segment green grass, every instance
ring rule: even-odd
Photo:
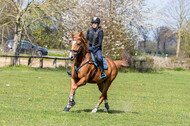
[[[68,54],[64,53],[56,53],[48,52],[48,56],[53,56],[64,57],[68,57]]]
[[[48,51],[62,51],[62,53],[58,52],[57,53],[53,52],[48,52],[48,56],[57,56],[64,57],[68,57],[68,50],[62,49],[48,49]]]
[[[48,47],[48,51],[65,51],[65,49],[51,49],[53,48],[49,49]]]
[[[0,125],[15,126],[60,126],[66,125],[83,126],[112,126],[121,125],[125,126],[130,125],[146,126],[161,125],[165,126],[168,125],[181,125],[188,126],[190,123],[190,71],[171,71],[167,70],[151,73],[119,73],[116,79],[111,86],[108,94],[110,109],[109,113],[103,113],[104,105],[102,104],[96,114],[91,114],[90,111],[94,108],[98,101],[100,94],[96,85],[88,84],[78,89],[75,97],[76,105],[67,113],[61,112],[67,103],[70,85],[70,79],[67,75],[65,69],[40,69],[21,66],[16,67],[8,67],[0,68]]]

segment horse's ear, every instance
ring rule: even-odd
[[[83,32],[80,32],[79,36],[81,37],[85,36],[83,34]]]
[[[70,33],[73,39],[74,35],[71,31]]]

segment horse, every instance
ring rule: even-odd
[[[71,46],[71,48],[69,56],[71,60],[74,60],[74,63],[71,69],[70,91],[68,103],[64,109],[63,112],[68,112],[75,104],[74,98],[75,92],[77,88],[83,86],[87,83],[97,84],[100,92],[101,92],[101,95],[99,100],[96,106],[92,109],[91,113],[96,113],[100,105],[103,101],[104,99],[105,103],[105,107],[104,112],[108,112],[109,108],[107,93],[108,90],[111,84],[116,77],[118,73],[118,67],[125,66],[130,66],[125,64],[129,64],[128,61],[129,58],[125,58],[124,60],[114,62],[114,61],[108,58],[104,58],[106,59],[108,65],[108,69],[104,71],[106,75],[106,78],[102,79],[100,77],[100,70],[96,68],[97,67],[93,64],[91,52],[90,53],[87,46],[88,42],[88,41],[84,36],[82,32],[81,32],[77,34],[75,34],[71,33],[72,39],[70,42]]]

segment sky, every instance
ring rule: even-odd
[[[166,5],[170,0],[146,0],[146,3],[148,7],[152,8],[152,12],[155,14],[152,14],[156,16],[153,16],[153,21],[151,23],[154,25],[159,26],[164,25],[162,21],[156,17],[159,17],[157,16],[156,15],[156,14],[164,9]]]
[[[157,27],[165,25],[163,21],[160,19],[159,18],[160,15],[158,14],[161,10],[162,12],[166,6],[166,4],[171,0],[146,0],[146,3],[149,8],[152,8],[151,10],[153,11],[151,12],[150,13],[151,18],[152,16],[152,20],[149,22],[153,25],[155,26],[153,27]],[[153,40],[154,38],[153,32],[150,32],[149,37],[150,40]]]

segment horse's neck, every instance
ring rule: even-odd
[[[77,56],[75,63],[75,66],[78,67],[82,64],[83,61],[87,61],[86,60],[88,57],[88,53],[82,53],[81,55]]]

